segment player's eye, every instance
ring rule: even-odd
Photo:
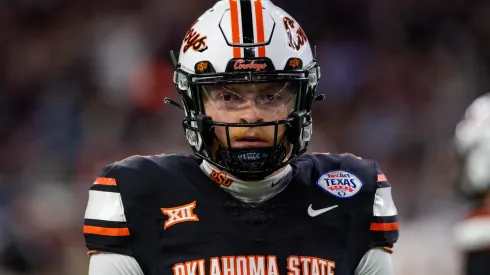
[[[237,95],[233,93],[227,92],[223,92],[219,95],[218,99],[224,101],[240,100],[240,97]]]
[[[272,101],[279,98],[280,96],[277,94],[269,93],[271,94],[266,94],[265,98],[269,101]]]
[[[260,103],[262,104],[273,103],[281,99],[281,97],[280,93],[276,92],[265,92],[260,98]]]
[[[227,94],[225,94],[221,93],[218,98],[219,99],[224,101],[228,101],[231,100],[231,95]]]

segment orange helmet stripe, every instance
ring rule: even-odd
[[[238,12],[238,1],[240,0],[229,0],[231,17],[232,37],[232,43],[240,44],[240,41],[239,17]],[[241,56],[241,49],[238,47],[234,47],[233,50],[233,57],[236,58],[240,58]]]
[[[256,27],[257,43],[263,43],[265,40],[264,28],[263,15],[263,11],[262,4],[261,0],[255,0],[254,4],[255,12],[255,23]],[[266,55],[266,50],[265,46],[259,46],[258,51],[258,57],[265,57]]]

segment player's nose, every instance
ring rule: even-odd
[[[254,123],[263,122],[264,120],[263,116],[261,114],[260,110],[259,110],[254,102],[250,100],[247,100],[247,104],[246,108],[244,108],[240,115],[240,123]]]

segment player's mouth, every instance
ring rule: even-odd
[[[267,147],[272,145],[267,141],[267,140],[256,137],[241,137],[237,139],[236,139],[234,143],[233,147],[242,147],[240,148],[247,147]]]

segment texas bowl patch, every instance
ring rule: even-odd
[[[327,192],[337,197],[342,198],[348,198],[353,196],[357,194],[361,189],[364,183],[355,175],[345,171],[337,170],[335,171],[330,171],[322,175],[317,181],[317,185],[319,186]]]

